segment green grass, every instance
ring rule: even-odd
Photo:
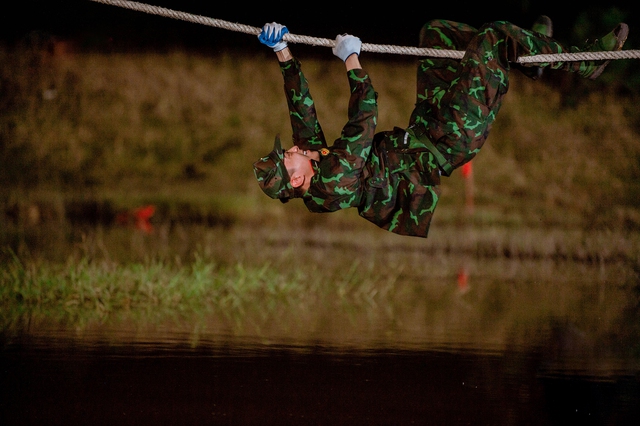
[[[214,309],[219,310],[236,309],[257,298],[289,298],[301,291],[300,276],[278,272],[267,264],[260,268],[246,268],[241,264],[221,266],[211,261],[205,262],[198,258],[188,265],[178,265],[155,261],[143,263],[118,264],[106,261],[90,262],[85,259],[67,264],[37,263],[25,264],[15,256],[6,266],[0,279],[3,283],[1,298],[4,311],[23,310],[27,311],[58,310],[58,315],[66,314],[71,316],[92,314],[99,318],[129,311],[152,311],[199,312]]]
[[[290,242],[287,235],[267,233],[250,238],[242,234],[222,239],[219,245],[208,244],[183,257],[177,255],[140,261],[109,261],[104,252],[60,262],[21,259],[6,251],[0,275],[0,328],[7,339],[15,335],[54,336],[62,330],[92,339],[106,339],[116,344],[137,335],[162,335],[163,331],[186,334],[195,346],[202,339],[247,339],[264,343],[305,344],[365,348],[375,345],[407,346],[424,345],[464,346],[493,351],[509,346],[533,348],[565,321],[583,331],[595,347],[605,347],[616,353],[629,349],[617,340],[637,341],[637,272],[624,261],[598,263],[539,259],[484,258],[426,250],[421,245],[394,245],[384,238],[378,246],[372,245],[371,234],[316,234],[305,242]],[[233,255],[223,256],[224,248],[233,240]],[[463,286],[459,277],[463,272],[469,277]]]

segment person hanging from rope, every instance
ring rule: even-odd
[[[254,173],[260,187],[268,196],[284,203],[293,198],[301,198],[310,212],[330,212],[352,207],[357,208],[360,215],[383,229],[402,235],[427,237],[432,218],[441,193],[440,179],[474,158],[485,142],[508,88],[510,69],[516,68],[535,80],[544,67],[572,72],[591,79],[599,77],[608,61],[572,61],[532,64],[515,64],[519,56],[568,52],[620,50],[628,35],[628,26],[622,23],[605,36],[582,49],[567,48],[551,37],[551,21],[545,15],[536,21],[532,30],[524,29],[505,21],[488,23],[477,29],[466,24],[443,20],[428,21],[420,30],[418,46],[440,49],[466,50],[463,59],[425,58],[418,61],[416,102],[408,127],[376,132],[377,112],[377,97],[368,74],[360,65],[361,40],[349,34],[337,35],[332,53],[345,63],[350,90],[347,122],[333,145],[328,146],[300,63],[293,55],[283,37],[288,31],[287,27],[276,23],[264,24],[258,40],[275,51],[283,77],[293,135],[293,146],[285,151],[277,135],[271,152],[254,163]]]

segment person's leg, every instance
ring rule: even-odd
[[[505,49],[507,36],[492,26],[486,26],[475,32],[464,47],[465,53],[464,57],[457,61],[458,65],[438,74],[448,79],[441,82],[444,87],[437,87],[427,109],[424,101],[415,108],[410,122],[418,133],[425,132],[434,143],[454,169],[469,161],[482,146],[501,103],[502,96],[507,92],[509,63]]]
[[[568,49],[556,41],[533,31],[520,28],[508,22],[500,21],[484,25],[467,45],[465,54],[446,92],[439,101],[437,108],[432,108],[428,114],[411,117],[415,122],[423,127],[453,168],[459,167],[473,158],[484,144],[492,124],[500,108],[503,97],[508,91],[510,63],[516,62],[519,56],[568,52]],[[571,62],[566,61],[547,64],[533,64],[529,66],[543,66],[575,72],[589,78],[603,61]]]
[[[511,46],[507,52],[509,62],[515,63],[519,57],[531,55],[589,51],[611,51],[620,50],[628,35],[628,26],[620,23],[614,30],[585,48],[580,48],[572,46],[568,48],[552,38],[544,36],[537,32],[522,29],[508,22],[499,21],[492,24],[506,35]],[[586,78],[594,79],[601,74],[608,61],[590,60],[592,61],[562,61],[539,64],[522,64],[529,67],[545,67],[577,73]]]
[[[424,101],[430,104],[437,101],[449,87],[460,64],[460,59],[440,58],[434,58],[419,59],[417,70],[417,87],[416,105]],[[477,29],[465,24],[446,20],[433,20],[424,24],[419,34],[419,47],[446,50],[464,50],[473,37],[477,34]]]
[[[553,37],[553,25],[551,19],[545,15],[540,15],[532,25],[531,30],[536,32],[544,36],[549,37]],[[543,73],[543,67],[535,66],[525,66],[517,63],[512,65],[512,67],[517,69],[521,72],[526,76],[534,80],[541,78]]]

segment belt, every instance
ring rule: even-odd
[[[418,140],[425,145],[428,150],[433,154],[439,166],[442,170],[446,176],[449,176],[453,170],[453,168],[450,163],[446,160],[442,154],[431,141],[425,133],[423,129],[419,127],[419,132],[414,131],[412,124],[405,131],[404,140],[404,144],[407,145],[408,143],[408,138],[411,137]]]

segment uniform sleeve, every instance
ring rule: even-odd
[[[300,63],[296,58],[280,64],[281,69],[284,79],[284,88],[289,110],[290,119],[293,135],[293,144],[302,149],[319,150],[326,146],[326,141],[316,113],[315,104],[310,93],[308,83],[302,71]]]
[[[371,150],[377,122],[377,108],[376,95],[367,73],[362,69],[348,71],[348,79],[351,92],[348,109],[348,121],[343,128],[340,136],[334,143],[328,155],[320,161],[316,174],[313,178],[305,202],[308,209],[315,212],[323,212],[334,211],[350,207],[357,207],[360,203],[363,189],[362,174]]]
[[[377,107],[376,94],[370,81],[368,74],[362,69],[355,69],[348,72],[348,78],[351,94],[348,109],[348,121],[342,130],[340,138],[335,141],[333,147],[335,151],[342,151],[345,157],[359,157],[351,159],[359,163],[351,167],[356,169],[360,169],[364,166],[364,162],[369,156],[377,123]]]

